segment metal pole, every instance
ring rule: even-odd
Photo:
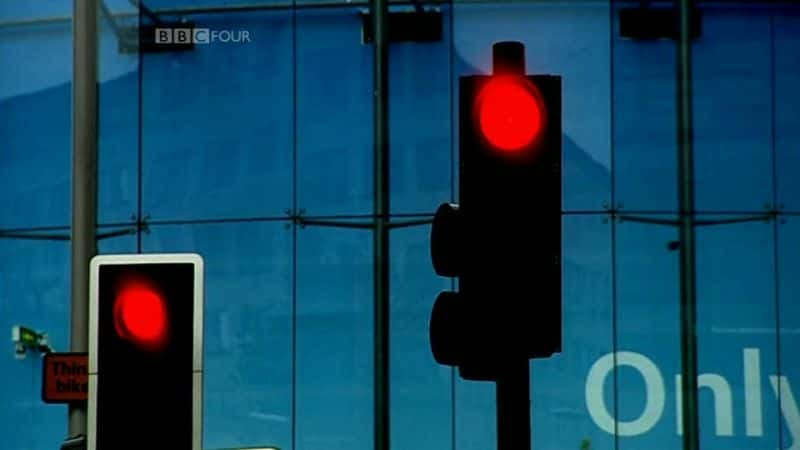
[[[388,217],[390,209],[389,204],[389,135],[388,100],[389,96],[388,73],[389,44],[388,27],[388,0],[371,0],[371,7],[374,35],[374,209],[375,216],[374,239],[374,387],[374,442],[375,450],[390,450],[389,360],[389,236]]]
[[[71,277],[71,320],[70,349],[74,352],[88,352],[88,308],[89,286],[89,261],[96,253],[97,189],[97,0],[73,0],[73,75],[72,98],[72,143],[73,149],[72,176]],[[86,405],[70,404],[69,409],[69,436],[86,435]]]
[[[497,380],[496,385],[497,413],[497,450],[531,450],[530,381],[529,359],[520,359],[504,367]]]
[[[501,363],[496,383],[497,427],[497,450],[531,450],[530,378],[530,360],[526,357],[518,357]],[[524,76],[526,72],[525,55],[525,48],[523,43],[515,41],[503,41],[492,44],[493,75],[510,74]]]
[[[692,121],[691,56],[691,15],[693,6],[691,0],[680,0],[680,39],[678,49],[677,73],[678,83],[677,90],[678,98],[679,191],[680,227],[680,294],[681,346],[682,400],[683,450],[699,450],[699,440],[697,370],[695,249],[693,149]]]

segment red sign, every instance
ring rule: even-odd
[[[45,355],[43,363],[42,396],[43,401],[49,403],[62,403],[85,402],[88,397],[88,353],[49,353]]]

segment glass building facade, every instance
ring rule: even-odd
[[[312,224],[364,222],[373,218],[373,46],[362,39],[362,15],[368,3],[323,0],[265,1],[248,6],[233,0],[151,0],[143,3],[165,17],[183,17],[211,30],[249,33],[247,42],[212,42],[181,53],[123,53],[113,26],[137,26],[140,12],[127,1],[107,0],[110,15],[99,18],[98,225],[99,253],[198,252],[206,264],[204,449],[271,445],[284,450],[365,450],[373,448],[373,243],[371,230]],[[425,4],[443,13],[443,38],[430,43],[392,43],[389,56],[390,210],[393,219],[431,218],[439,203],[458,198],[458,76],[490,72],[493,41],[524,41],[529,71],[563,76],[563,303],[564,349],[560,355],[531,363],[531,408],[534,449],[673,449],[681,447],[679,257],[669,244],[678,239],[678,228],[654,223],[678,218],[677,42],[671,39],[647,41],[621,38],[618,11],[639,1],[455,1]],[[694,167],[697,217],[696,246],[700,443],[703,450],[800,449],[800,363],[794,359],[800,337],[800,7],[791,3],[755,2],[698,2],[703,34],[691,42]],[[0,334],[21,323],[46,331],[56,352],[69,350],[72,31],[72,1],[0,1]],[[455,370],[434,363],[428,344],[428,320],[435,295],[452,283],[434,274],[428,251],[429,225],[390,230],[390,439],[393,450],[428,449],[482,450],[495,447],[495,385],[461,380]],[[0,447],[9,450],[55,449],[67,435],[67,407],[41,402],[41,360],[33,355],[17,361],[10,341],[0,355]]]

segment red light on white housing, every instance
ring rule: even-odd
[[[144,349],[155,351],[161,350],[167,342],[169,328],[168,313],[165,301],[162,295],[150,281],[138,278],[128,278],[120,288],[115,301],[113,313],[115,328],[119,336]]]

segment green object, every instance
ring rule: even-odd
[[[27,347],[37,347],[40,339],[40,335],[35,331],[29,328],[21,326],[18,326],[18,338],[20,343]]]
[[[16,354],[18,358],[23,359],[27,350],[31,350],[46,353],[53,351],[48,342],[48,337],[46,333],[37,331],[31,328],[19,325],[12,326],[12,340],[16,347]]]

